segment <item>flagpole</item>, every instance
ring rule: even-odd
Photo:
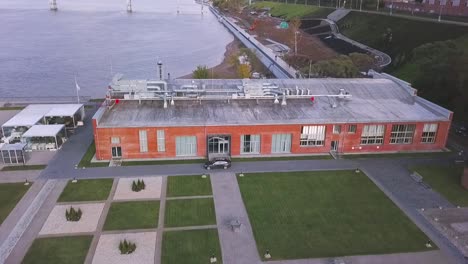
[[[77,102],[80,103],[79,92],[79,88],[77,87],[79,87],[77,83],[76,75],[74,76],[75,78],[75,86],[77,97]]]

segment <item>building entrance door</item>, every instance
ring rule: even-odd
[[[338,149],[339,141],[331,141],[331,151],[337,151]]]
[[[207,152],[209,157],[225,156],[229,156],[230,154],[230,136],[226,135],[217,135],[215,136],[208,136],[207,144],[208,146]]]
[[[122,157],[122,153],[121,148],[120,146],[114,146],[114,148],[113,146],[111,150],[112,154],[112,158],[120,158]]]

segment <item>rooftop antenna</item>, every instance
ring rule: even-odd
[[[159,73],[159,79],[162,80],[163,80],[163,75],[162,68],[163,64],[161,60],[158,60],[157,65],[158,65]]]
[[[50,6],[50,10],[53,11],[57,11],[58,9],[56,0],[50,0],[49,4]]]
[[[127,11],[128,13],[132,13],[133,12],[132,9],[132,0],[127,0]]]

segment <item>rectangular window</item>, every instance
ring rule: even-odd
[[[176,137],[176,156],[196,156],[197,152],[197,147],[196,136],[179,136],[181,137]]]
[[[300,146],[322,146],[324,145],[325,137],[325,126],[303,126],[302,128],[300,142]]]
[[[241,151],[240,149],[241,154],[259,154],[260,152],[260,135],[242,135],[241,138]]]
[[[291,145],[291,134],[274,134],[272,137],[272,153],[290,153]]]
[[[333,125],[333,134],[340,134],[341,132],[341,125]]]
[[[349,125],[348,128],[348,133],[352,134],[356,133],[357,129],[357,125]]]
[[[139,134],[140,152],[148,152],[147,135],[147,131],[145,130],[141,130],[140,129]]]
[[[165,131],[163,130],[157,130],[157,148],[158,152],[165,152]]]
[[[361,145],[379,145],[383,144],[384,135],[385,131],[385,126],[383,125],[365,125],[362,132],[361,137]]]
[[[120,144],[120,138],[118,137],[111,137],[111,144]]]
[[[435,142],[438,126],[438,124],[424,124],[423,132],[422,134],[421,143],[433,143]]]
[[[390,140],[390,144],[411,144],[413,139],[415,129],[415,125],[413,124],[409,124],[405,125],[393,125],[392,128]]]

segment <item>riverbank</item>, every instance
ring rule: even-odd
[[[224,58],[222,62],[214,67],[208,69],[210,78],[217,79],[237,79],[237,72],[236,68],[230,61],[230,57],[237,55],[242,47],[244,47],[240,41],[235,39],[226,46],[226,50],[224,54]],[[193,78],[192,73],[177,78],[180,79],[189,79]]]

